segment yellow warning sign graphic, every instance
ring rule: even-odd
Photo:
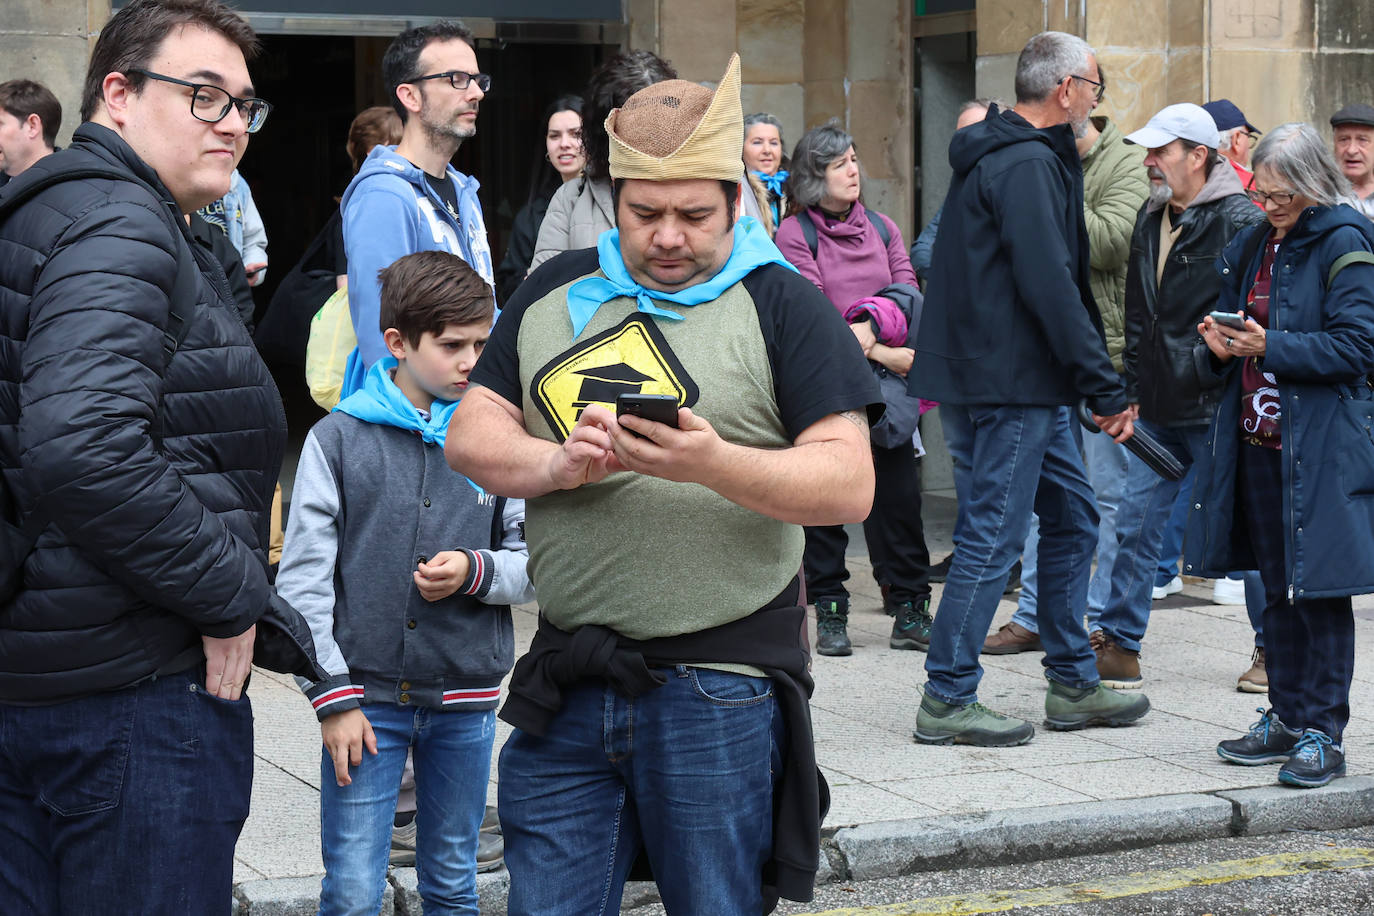
[[[662,394],[675,396],[682,406],[692,407],[699,398],[699,389],[669,347],[661,332],[650,318],[636,313],[617,326],[579,343],[553,359],[534,376],[531,383],[531,397],[561,442],[568,436],[584,409],[591,404],[600,404],[613,411],[619,394]]]

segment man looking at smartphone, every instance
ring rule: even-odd
[[[452,422],[447,448],[450,464],[490,492],[526,498],[530,564],[543,616],[530,652],[517,663],[503,717],[517,727],[500,756],[500,802],[513,914],[583,914],[618,898],[637,853],[644,852],[670,913],[767,912],[778,896],[810,900],[824,793],[815,768],[807,706],[810,691],[800,580],[802,525],[856,522],[868,515],[874,488],[866,425],[881,399],[853,335],[823,295],[787,266],[756,220],[737,217],[743,134],[737,55],[715,91],[674,79],[642,89],[606,119],[618,229],[602,234],[597,250],[566,252],[533,272],[501,315]],[[621,394],[675,394],[680,429],[612,411]]]
[[[1187,465],[1203,450],[1220,390],[1206,347],[1197,334],[1197,324],[1216,304],[1222,280],[1213,263],[1234,234],[1263,220],[1265,214],[1249,202],[1238,175],[1215,150],[1220,138],[1211,114],[1196,104],[1181,103],[1165,107],[1125,141],[1149,149],[1144,161],[1152,186],[1151,196],[1139,213],[1133,234],[1127,274],[1125,376],[1129,400],[1138,413],[1137,422]],[[1165,480],[1132,455],[1117,519],[1118,558],[1113,567],[1111,593],[1091,635],[1101,681],[1117,688],[1140,688],[1139,654],[1151,607],[1154,573],[1179,482]]]

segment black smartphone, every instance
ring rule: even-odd
[[[1211,311],[1210,316],[1214,322],[1221,324],[1229,328],[1242,331],[1246,330],[1246,319],[1238,313],[1221,311]]]
[[[679,401],[674,395],[638,394],[621,394],[617,396],[616,408],[617,417],[629,414],[666,425],[678,429],[678,415]]]

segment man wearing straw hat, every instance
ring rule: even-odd
[[[669,913],[761,913],[779,898],[810,900],[826,790],[816,771],[809,719],[804,599],[800,592],[802,525],[859,522],[871,508],[873,482],[866,425],[880,398],[852,334],[826,299],[788,266],[756,220],[737,218],[742,138],[737,55],[715,91],[677,79],[636,92],[606,120],[617,223],[592,250],[564,253],[535,271],[504,310],[451,424],[449,462],[489,492],[526,498],[531,571],[541,604],[540,627],[528,654],[517,663],[502,718],[517,727],[500,756],[500,802],[513,914],[585,914],[616,901],[637,857],[648,863]],[[667,395],[677,403],[674,426],[616,412],[617,396]]]

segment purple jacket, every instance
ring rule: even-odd
[[[817,254],[813,259],[796,215],[784,218],[773,240],[786,259],[823,292],[843,315],[859,299],[871,297],[882,288],[894,283],[918,285],[907,250],[897,226],[886,215],[878,214],[889,229],[890,240],[886,247],[861,205],[857,201],[844,221],[831,220],[815,207],[808,211],[817,229]]]

